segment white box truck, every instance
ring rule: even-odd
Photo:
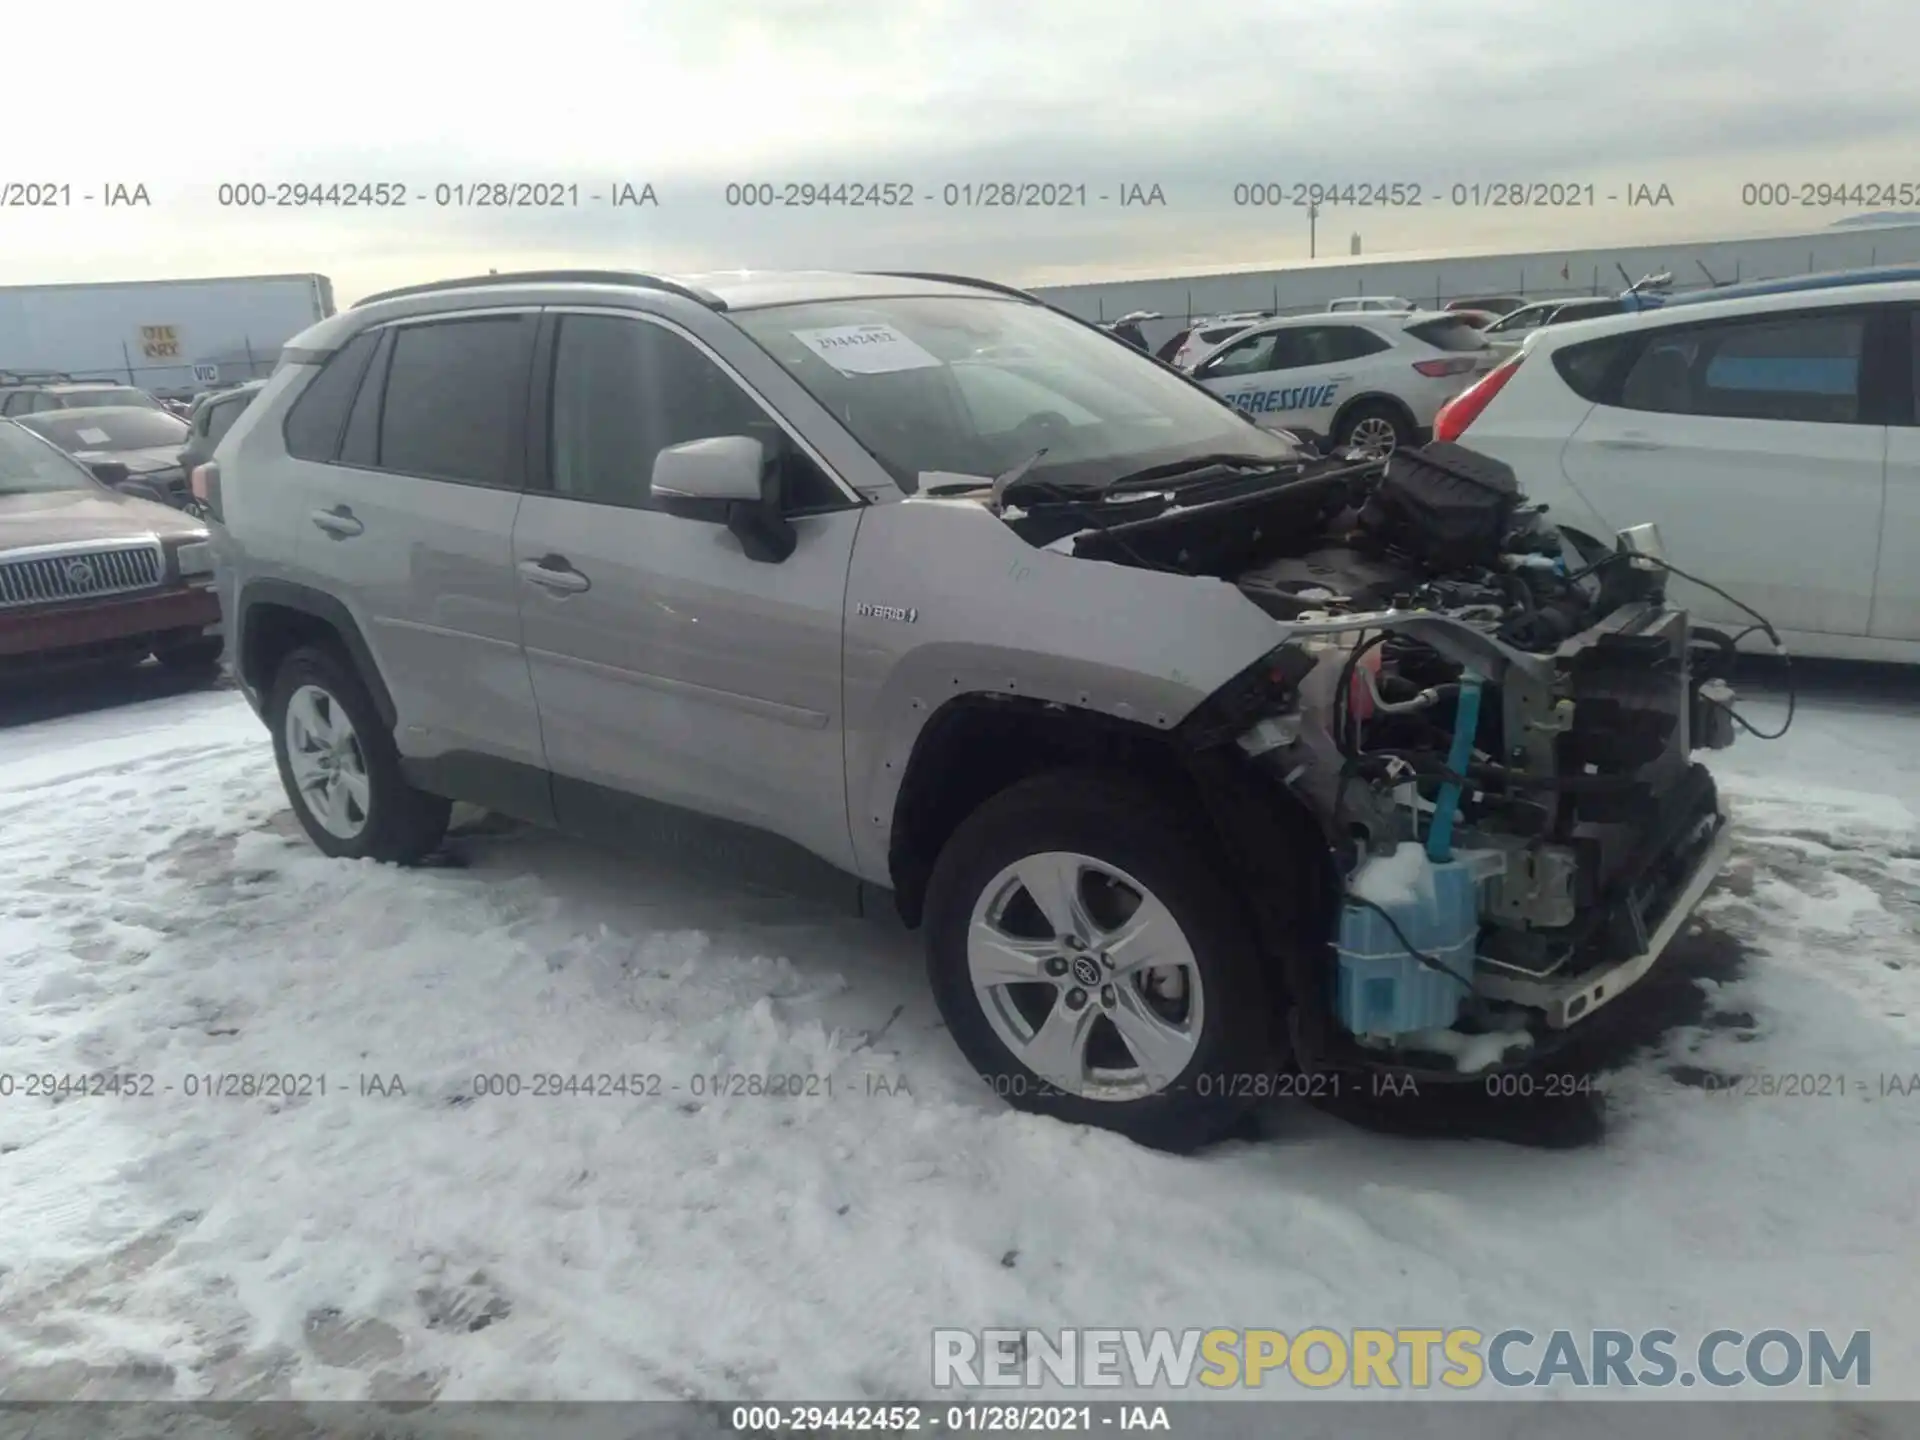
[[[184,399],[205,390],[269,375],[286,340],[335,311],[331,281],[314,273],[175,280],[0,286],[0,384],[10,375],[64,374],[76,379],[108,379],[131,384],[164,399]]]

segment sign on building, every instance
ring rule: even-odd
[[[149,359],[177,359],[181,353],[175,326],[140,326],[142,354]]]

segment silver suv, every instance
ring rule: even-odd
[[[932,985],[955,1041],[1012,1104],[1182,1148],[1218,1135],[1263,1095],[1334,1092],[1356,1073],[1475,1077],[1556,1044],[1650,967],[1723,862],[1728,838],[1710,777],[1691,752],[1728,738],[1720,646],[1664,604],[1658,554],[1553,529],[1496,463],[1444,445],[1361,466],[1310,458],[1135,348],[1012,289],[949,277],[804,273],[667,279],[626,273],[553,272],[452,281],[377,296],[302,333],[193,482],[209,504],[238,681],[267,724],[297,819],[326,854],[408,863],[436,848],[453,800],[893,911],[924,931]]]

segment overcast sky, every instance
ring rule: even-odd
[[[553,0],[457,8],[421,0],[325,0],[296,7],[200,0],[186,9],[91,0],[72,19],[9,56],[0,230],[3,283],[295,271],[332,275],[342,304],[382,286],[475,271],[568,263],[666,269],[821,266],[958,270],[1028,284],[1287,264],[1308,257],[1306,211],[1236,205],[1236,185],[1417,186],[1420,208],[1324,208],[1318,220],[1319,254],[1345,254],[1355,232],[1368,255],[1439,248],[1544,250],[1824,228],[1849,210],[1743,205],[1744,184],[1907,185],[1906,209],[1920,209],[1920,7],[1911,0],[1612,0],[1320,0]],[[408,204],[370,212],[222,207],[219,185],[396,184]],[[911,189],[911,209],[728,205],[729,183],[890,183]],[[440,188],[497,180],[577,184],[578,206],[503,211],[436,202]],[[1594,188],[1591,208],[1455,206],[1453,189],[1507,182]],[[1085,208],[980,208],[963,192],[1007,180],[1086,188]],[[16,209],[22,181],[72,187],[69,208]],[[146,186],[150,208],[101,207],[112,183]],[[658,203],[617,209],[607,199],[623,181]],[[1165,204],[1122,206],[1131,186]],[[1629,206],[1639,186],[1672,204]]]

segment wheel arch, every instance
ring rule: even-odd
[[[1417,433],[1421,427],[1411,408],[1403,399],[1384,391],[1362,391],[1343,402],[1328,425],[1327,433],[1330,440],[1339,435],[1342,427],[1356,411],[1367,406],[1375,406],[1392,410],[1402,419],[1409,430]]]
[[[397,722],[397,709],[364,634],[348,607],[335,596],[294,582],[268,578],[245,582],[238,597],[233,650],[235,669],[242,683],[255,694],[264,694],[284,657],[304,644],[332,644],[341,650],[367,687],[383,723],[392,728]]]
[[[1070,766],[1101,766],[1151,778],[1196,808],[1231,874],[1230,885],[1245,901],[1263,953],[1280,968],[1283,996],[1308,1028],[1296,1039],[1316,1048],[1327,1011],[1323,962],[1338,908],[1338,868],[1328,830],[1309,805],[1230,743],[1194,744],[1185,732],[1169,733],[1099,713],[1015,697],[967,694],[948,701],[929,719],[912,751],[895,802],[888,857],[895,907],[909,929],[921,924],[928,881],[941,849],[963,820],[992,796],[1035,774]]]

